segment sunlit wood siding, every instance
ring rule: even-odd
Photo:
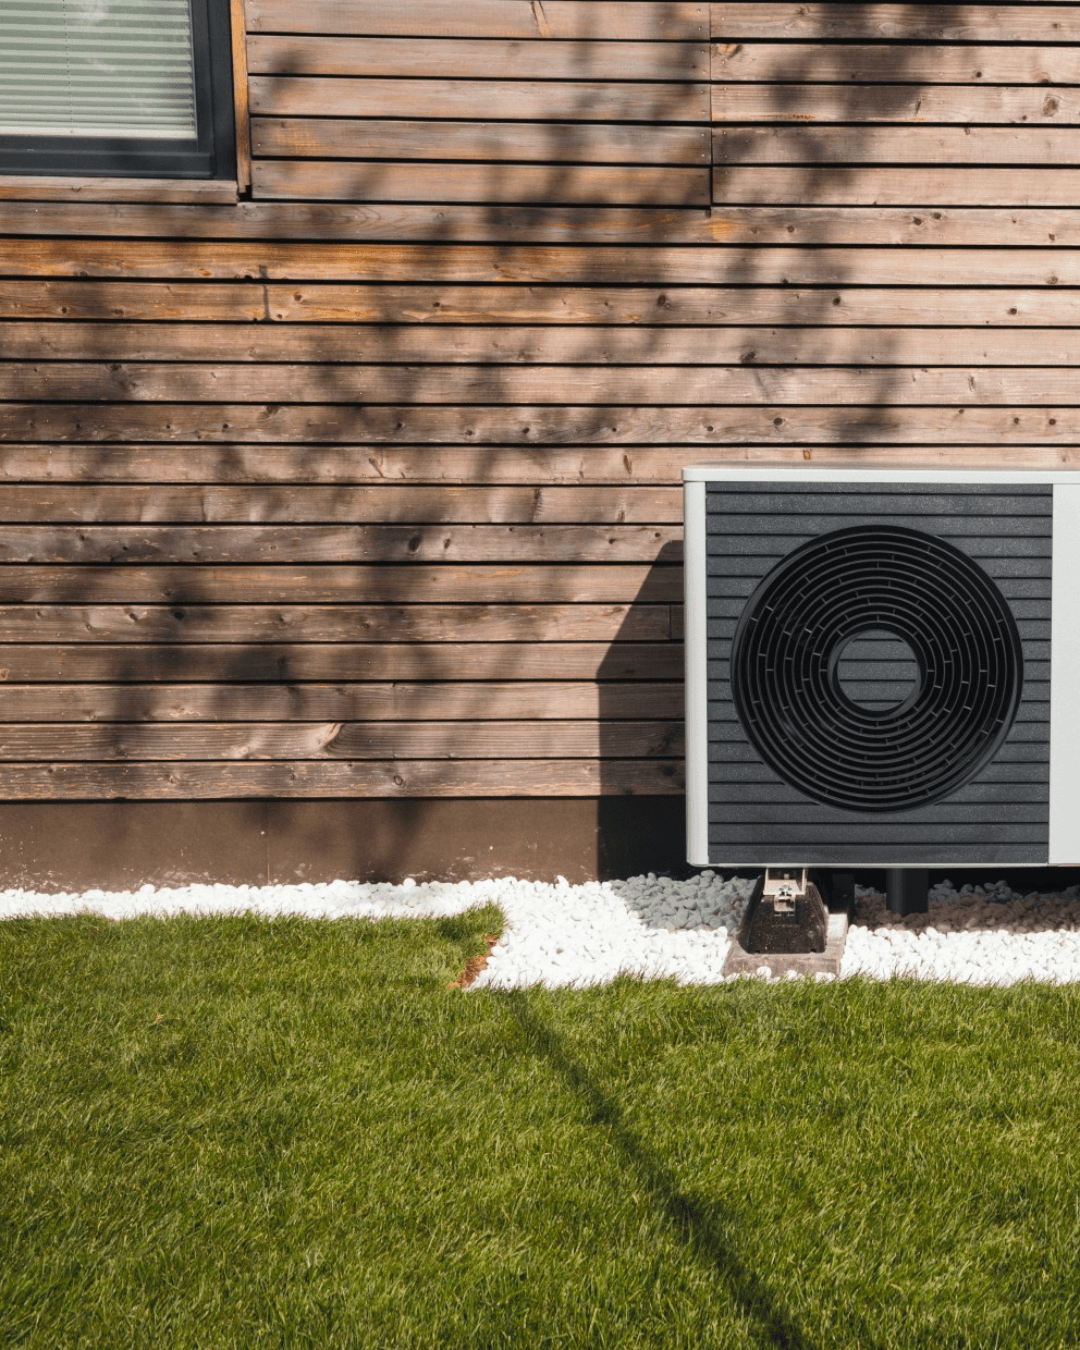
[[[240,204],[185,203],[144,184],[73,202],[45,185],[0,183],[0,675],[0,795],[7,799],[672,795],[682,793],[681,467],[707,458],[984,465],[1073,463],[1080,440],[1080,402],[1074,396],[1080,305],[1077,5],[964,6],[549,0],[246,0],[253,190]]]

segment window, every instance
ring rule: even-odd
[[[235,174],[229,0],[0,0],[0,172],[40,175],[207,178],[232,178]]]

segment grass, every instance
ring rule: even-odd
[[[450,920],[388,923],[228,919],[14,921],[0,925],[0,1341],[6,1346],[187,1348],[336,1347],[890,1347],[1074,1347],[1080,1344],[1080,992],[1034,985],[992,990],[895,982],[689,988],[627,980],[589,991],[462,992],[447,987],[501,919],[491,908]]]

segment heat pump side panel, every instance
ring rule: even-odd
[[[684,643],[686,706],[686,806],[687,860],[695,866],[706,866],[710,863],[708,822],[709,816],[708,650],[706,624],[707,593],[706,576],[706,486],[704,482],[688,482],[684,491],[684,572],[685,578]]]
[[[1053,604],[1054,631],[1051,668],[1050,825],[1049,860],[1052,865],[1080,866],[1080,484],[1057,484],[1054,489]]]

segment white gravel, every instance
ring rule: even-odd
[[[900,917],[890,914],[882,897],[869,891],[860,894],[858,921],[850,928],[842,968],[842,976],[860,973],[883,979],[895,974],[984,985],[1010,984],[1025,979],[1062,983],[1080,981],[1080,887],[1071,886],[1059,894],[1015,894],[1005,882],[987,883],[981,892],[966,885],[959,894],[947,880],[931,889],[929,913]]]
[[[554,884],[504,878],[472,883],[363,884],[355,881],[259,887],[204,885],[157,889],[147,884],[135,892],[38,893],[20,890],[0,891],[0,918],[93,912],[116,920],[147,914],[256,912],[267,916],[297,914],[315,918],[445,916],[495,902],[507,917],[504,931],[474,987],[507,988],[536,983],[552,986],[599,984],[625,972],[692,983],[719,983],[731,935],[739,926],[753,883],[750,879],[724,878],[708,870],[686,881],[674,881],[651,874],[620,881],[571,885],[560,877]],[[981,984],[1005,984],[1026,978],[1060,983],[1080,981],[1080,886],[1056,895],[1015,895],[1004,882],[959,893],[947,881],[933,889],[929,914],[896,918],[874,892],[859,890],[859,914],[849,933],[841,977],[861,974],[883,979],[897,974]]]

